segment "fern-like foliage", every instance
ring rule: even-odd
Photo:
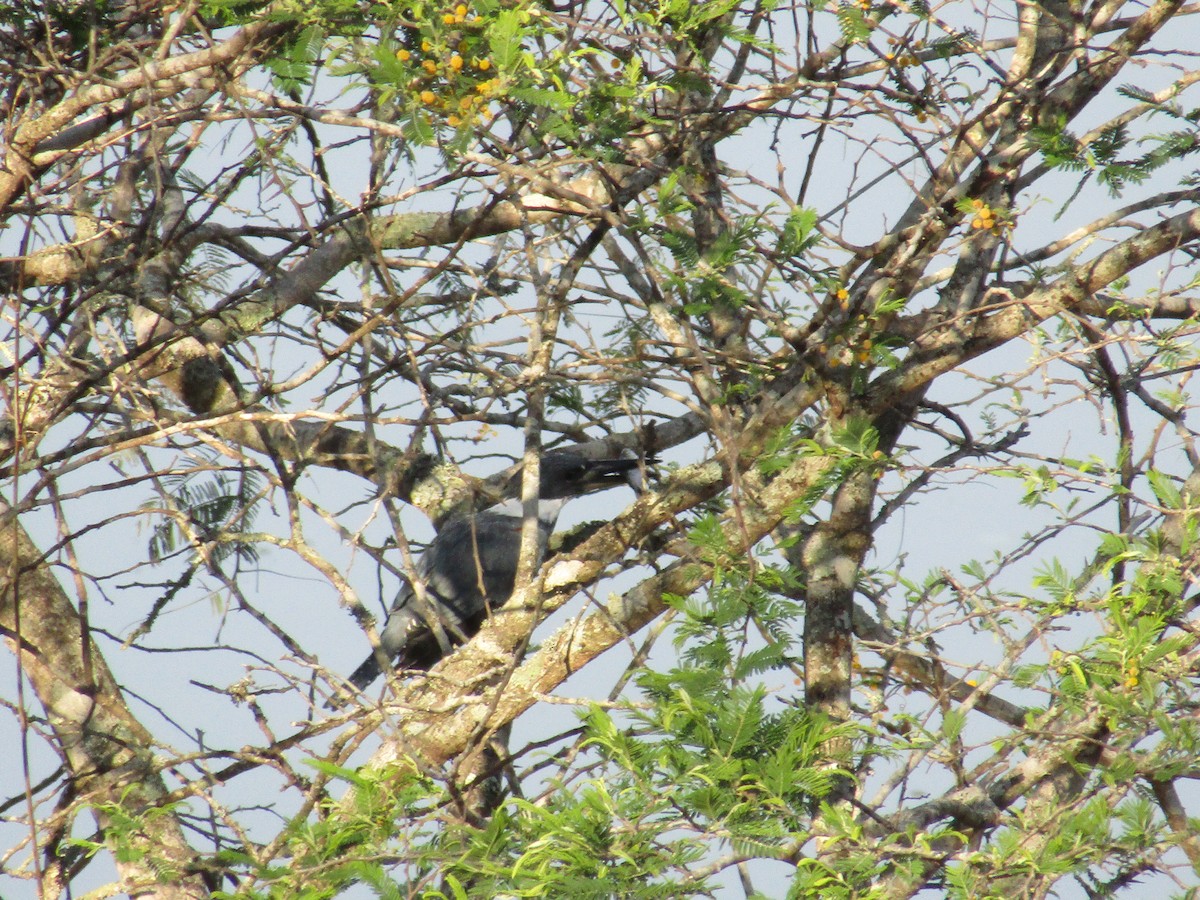
[[[1082,173],[1081,185],[1086,178],[1094,176],[1115,198],[1128,186],[1143,183],[1164,166],[1194,155],[1200,147],[1200,133],[1197,129],[1200,111],[1186,111],[1171,101],[1159,99],[1149,92],[1133,86],[1124,86],[1118,90],[1121,95],[1145,105],[1147,115],[1164,115],[1182,127],[1133,139],[1126,124],[1113,125],[1102,130],[1091,140],[1084,142],[1067,130],[1064,121],[1033,129],[1029,135],[1048,165],[1054,168]]]
[[[166,509],[161,501],[152,501],[142,506],[162,520],[152,528],[148,551],[151,560],[158,564],[188,543],[211,543],[210,557],[217,562],[233,557],[245,562],[257,562],[259,554],[255,544],[238,538],[250,531],[256,514],[255,500],[260,494],[261,477],[251,470],[230,471],[213,467],[208,460],[188,460],[181,470],[164,476],[163,482],[171,492]]]

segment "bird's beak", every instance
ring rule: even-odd
[[[645,491],[645,481],[643,468],[640,464],[637,466],[629,469],[624,472],[624,476],[627,483],[635,493],[640,494]],[[621,453],[621,458],[633,460],[638,460],[638,455],[632,450],[628,448],[624,448]]]

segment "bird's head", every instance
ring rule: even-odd
[[[592,458],[570,450],[559,450],[546,454],[540,461],[540,499],[549,500],[578,496],[609,487],[626,484],[639,494],[645,490],[643,470],[645,463],[653,460],[644,460],[626,447],[618,457]]]

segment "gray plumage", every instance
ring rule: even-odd
[[[523,508],[518,498],[446,523],[415,565],[414,576],[423,587],[423,598],[410,582],[403,582],[380,636],[380,646],[348,678],[360,691],[379,676],[381,659],[394,660],[398,668],[425,669],[476,633],[491,611],[503,605],[513,593],[521,540]],[[569,498],[623,483],[641,492],[641,461],[627,449],[620,458],[592,459],[570,451],[556,451],[540,461],[538,516],[539,557],[543,556],[561,508]]]

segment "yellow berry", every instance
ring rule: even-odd
[[[424,38],[421,43],[421,50],[424,52],[429,52],[432,48],[430,41]]]
[[[442,17],[444,24],[449,25],[456,24],[456,17],[452,14],[446,14]]]
[[[456,127],[460,125],[462,121],[458,115],[452,114],[447,117],[447,123],[452,127]]]
[[[455,71],[459,71],[463,68],[464,62],[463,58],[460,55],[456,54],[450,57],[449,64],[450,68]]]
[[[411,52],[406,49],[402,48],[396,51],[396,56],[399,61],[404,62],[408,61],[411,57]]]
[[[476,63],[476,67],[481,71],[486,71],[490,69],[491,65],[490,60],[485,58],[480,60]]]
[[[477,98],[470,96],[465,96],[460,99],[459,104],[460,109],[465,111],[470,109],[477,100]]]
[[[422,68],[427,72],[431,74],[436,73],[437,69],[436,63],[431,60],[425,60],[422,64]]]
[[[431,90],[425,90],[420,93],[420,98],[423,103],[427,105],[433,105],[436,101],[436,96]]]
[[[456,15],[465,17],[468,11],[468,7],[463,4],[458,4],[455,9],[455,13]]]

